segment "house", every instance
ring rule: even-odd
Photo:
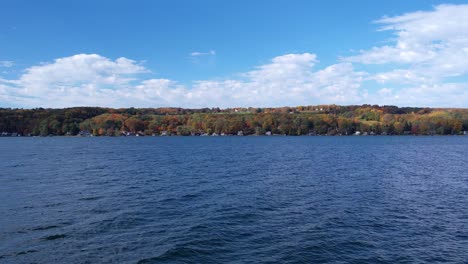
[[[135,133],[126,131],[121,131],[121,135],[124,136],[135,136]]]
[[[89,131],[85,130],[84,131],[80,131],[78,134],[78,136],[88,137],[92,135],[91,134]]]
[[[168,134],[168,132],[166,131],[161,131],[161,136],[167,136]]]
[[[271,131],[268,131],[264,134],[267,136],[271,136],[272,135]]]
[[[361,132],[360,131],[356,131],[353,135],[359,136],[360,134],[361,136]]]
[[[241,130],[237,132],[237,136],[244,136],[244,134],[242,130]]]

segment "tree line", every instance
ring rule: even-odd
[[[327,105],[317,105],[315,106],[306,106],[271,108],[229,108],[225,109],[215,108],[190,109],[178,108],[123,108],[119,109],[95,107],[77,107],[61,109],[22,109],[0,108],[0,132],[5,135],[13,133],[24,136],[77,135],[84,132],[97,136],[144,135],[184,135],[216,134],[235,135],[241,131],[245,135],[262,135],[267,134],[292,135],[351,135],[357,132],[380,135],[455,135],[464,134],[468,129],[468,109],[428,108],[386,106],[370,105],[349,106]]]

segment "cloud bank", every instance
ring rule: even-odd
[[[16,107],[59,107],[82,106],[137,107],[160,107],[165,106],[198,107],[271,106],[325,104],[382,104],[445,107],[468,107],[468,5],[438,5],[432,11],[407,13],[400,16],[382,18],[376,22],[382,31],[391,31],[396,37],[389,45],[378,46],[341,59],[335,64],[318,68],[318,55],[311,53],[286,54],[272,58],[270,62],[257,66],[235,78],[193,81],[190,85],[182,85],[175,80],[163,79],[143,79],[141,74],[149,72],[141,63],[124,57],[113,60],[97,54],[79,54],[27,68],[18,79],[10,80],[0,78],[0,102]],[[385,65],[385,71],[377,72],[356,69],[371,69],[374,65]],[[190,53],[191,57],[215,55],[215,51]]]
[[[375,22],[381,25],[380,31],[393,31],[396,39],[392,45],[378,46],[368,50],[363,50],[357,55],[345,58],[344,61],[360,64],[371,65],[390,65],[392,70],[374,74],[368,78],[388,87],[378,90],[381,96],[380,101],[393,104],[411,104],[435,106],[451,106],[468,107],[468,18],[468,5],[440,5],[435,7],[433,11],[408,13],[400,16],[392,17],[385,17]]]

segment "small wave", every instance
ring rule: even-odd
[[[66,235],[62,234],[56,234],[58,235],[54,235],[48,236],[43,238],[43,240],[53,240],[62,239],[66,237]]]
[[[89,213],[98,214],[106,214],[112,211],[104,209],[93,209],[89,211],[91,212]]]
[[[190,233],[194,232],[201,231],[209,230],[211,228],[206,225],[199,224],[191,227],[190,228]]]
[[[181,246],[182,247],[176,247],[168,250],[162,254],[158,256],[149,258],[146,258],[138,261],[137,264],[146,264],[153,263],[168,262],[172,262],[176,260],[182,260],[193,261],[195,257],[208,254],[208,252],[204,250],[190,248]]]
[[[147,220],[144,218],[136,216],[131,213],[123,213],[116,216],[106,219],[90,223],[93,230],[98,230],[103,233],[106,232],[114,232],[118,230],[120,232],[124,230],[130,230],[136,228],[140,225],[147,223]],[[106,214],[103,210],[101,214]]]
[[[50,207],[55,207],[63,205],[65,203],[51,203],[53,204],[48,204],[43,207],[49,208]]]
[[[21,251],[15,254],[17,256],[24,255],[26,254],[38,252],[37,250],[27,250],[25,251]]]
[[[39,226],[31,229],[31,231],[40,231],[52,229],[59,228],[59,226],[55,225],[51,225],[49,226]]]
[[[199,193],[195,193],[197,194],[188,194],[184,195],[181,197],[183,201],[184,200],[190,200],[195,199],[200,196],[202,195]]]
[[[91,201],[98,200],[102,198],[101,196],[96,196],[94,197],[86,197],[80,198],[77,200],[84,201]]]

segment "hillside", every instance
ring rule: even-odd
[[[194,109],[172,108],[131,108],[119,109],[92,107],[79,107],[60,109],[18,109],[0,108],[0,131],[4,135],[42,136],[53,135],[70,135],[89,134],[98,136],[143,135],[209,135],[214,134],[237,135],[241,130],[244,135],[261,135],[268,134],[293,135],[352,135],[358,131],[362,134],[389,135],[455,135],[462,134],[468,130],[468,109],[445,109],[368,105],[354,106],[319,105],[315,106],[284,107],[280,108],[234,108],[224,109],[214,108]]]

